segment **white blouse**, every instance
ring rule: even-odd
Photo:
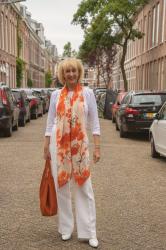
[[[93,135],[100,135],[100,127],[98,115],[96,100],[94,95],[93,90],[88,87],[83,87],[83,94],[84,100],[85,114],[86,128],[90,127]],[[60,93],[61,90],[54,90],[56,91],[52,92],[50,101],[50,105],[48,113],[47,123],[46,127],[45,136],[51,136],[53,126],[56,124],[56,107]],[[71,97],[73,93],[73,91],[69,91],[68,95]]]

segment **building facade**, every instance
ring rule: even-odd
[[[141,39],[133,41],[129,41],[128,45],[126,58],[125,63],[125,67],[128,83],[128,90],[141,90],[139,89],[147,90],[166,90],[166,0],[153,0],[143,8],[138,15],[135,22],[135,27],[139,30],[145,34]],[[118,52],[116,56],[116,62],[114,65],[112,79],[113,77],[113,84],[114,88],[123,89],[123,81],[120,69],[119,63],[121,55],[121,48],[118,48]]]
[[[16,67],[17,47],[17,21],[19,13],[18,12],[17,8],[14,7],[14,5],[2,5],[1,3],[0,8],[0,82],[6,82],[8,86],[12,87],[16,85]]]
[[[18,4],[10,4],[0,5],[0,82],[5,82],[8,86],[13,88],[17,87],[17,75],[17,61],[19,60],[23,66],[22,69],[22,74],[21,87],[27,87],[29,79],[32,83],[33,87],[45,87],[45,75],[49,68],[53,77],[55,73],[55,68],[57,51],[56,46],[49,41],[49,46],[46,46],[44,32],[44,28],[42,24],[31,18],[31,13],[27,11],[27,7],[23,5]]]

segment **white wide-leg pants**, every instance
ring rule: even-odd
[[[76,221],[78,238],[83,239],[88,239],[96,237],[96,213],[94,195],[92,187],[91,178],[89,177],[81,187],[77,185],[73,179],[67,184],[60,188],[58,187],[57,178],[56,150],[56,145],[55,140],[56,142],[55,126],[54,126],[51,137],[50,144],[50,148],[52,167],[52,172],[56,188],[58,205],[58,214],[59,224],[58,229],[59,233],[64,234],[72,234],[74,226],[74,220],[72,210],[71,193],[70,188],[71,182],[73,185],[73,189],[74,193],[75,203]]]

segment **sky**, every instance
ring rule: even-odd
[[[83,40],[83,32],[81,29],[80,25],[72,25],[71,22],[73,18],[73,14],[77,11],[78,5],[80,4],[81,0],[26,0],[26,2],[22,2],[22,4],[26,5],[28,9],[29,13],[30,11],[32,15],[31,17],[35,20],[42,23],[44,27],[46,39],[50,40],[52,43],[56,45],[58,50],[58,53],[60,56],[63,52],[63,48],[64,46],[67,42],[71,42],[72,49],[74,49],[77,51]]]

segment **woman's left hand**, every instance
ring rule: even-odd
[[[95,164],[96,163],[100,160],[100,148],[94,148],[93,156],[93,160]]]

